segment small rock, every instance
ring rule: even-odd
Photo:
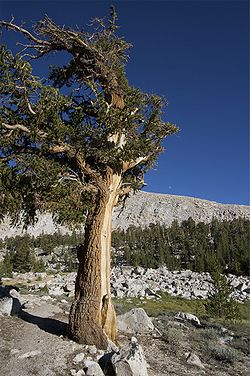
[[[112,356],[111,361],[115,370],[116,376],[123,376],[127,375],[134,376],[148,376],[147,368],[147,364],[145,360],[142,348],[138,343],[136,338],[132,337],[131,341],[127,344],[121,348],[119,353]]]
[[[9,295],[13,298],[15,298],[19,300],[19,301],[21,300],[21,296],[19,292],[15,289],[11,289],[9,292]]]
[[[84,363],[84,368],[86,369],[85,374],[89,376],[104,376],[104,374],[101,368],[97,362],[89,360],[85,360]]]
[[[156,299],[161,299],[161,296],[160,295],[155,293],[155,292],[148,288],[146,288],[145,291],[146,296],[151,297],[158,298]]]
[[[84,359],[85,355],[84,353],[80,353],[76,355],[73,360],[73,363],[77,364],[82,362]]]
[[[78,370],[75,375],[76,376],[82,376],[86,375],[84,371],[85,370]]]
[[[34,307],[34,303],[32,302],[28,302],[30,301],[26,302],[22,305],[23,310],[24,309],[33,309]]]
[[[49,295],[54,296],[59,296],[63,295],[64,291],[59,287],[54,287],[56,288],[49,288]]]
[[[82,370],[80,370],[76,371],[75,369],[71,369],[70,372],[71,375],[74,376],[84,376],[85,374],[86,373]]]
[[[0,299],[0,316],[11,316],[16,314],[20,311],[21,307],[20,301],[18,299],[10,297],[5,297]]]
[[[67,300],[63,299],[60,301],[62,304],[69,304]]]
[[[198,367],[202,369],[206,369],[205,368],[198,356],[195,354],[190,352],[190,354],[189,352],[186,358],[187,363]]]
[[[91,355],[95,355],[97,353],[97,349],[95,345],[89,345],[88,348],[88,353]]]
[[[117,345],[115,344],[110,340],[108,340],[107,354],[108,353],[112,353],[110,352],[118,353],[119,351],[119,349]]]
[[[71,292],[75,290],[75,284],[68,284],[70,283],[66,284],[63,288],[64,291],[67,292]]]
[[[19,359],[32,358],[36,356],[41,355],[41,351],[37,350],[33,350],[35,351],[28,352],[23,354],[18,357]]]
[[[10,355],[15,355],[19,353],[21,351],[18,349],[13,349],[10,351]]]
[[[102,350],[98,350],[96,355],[96,359],[98,360],[104,356],[105,352]]]
[[[197,316],[194,315],[189,313],[182,312],[178,312],[174,317],[175,317],[175,319],[183,321],[186,320],[196,324],[196,325],[200,326],[200,321],[197,317]]]

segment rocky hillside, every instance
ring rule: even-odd
[[[191,217],[197,222],[202,221],[206,223],[210,222],[213,217],[223,220],[231,220],[235,218],[242,217],[250,218],[250,210],[249,206],[236,205],[230,204],[222,204],[210,201],[189,197],[161,194],[142,192],[138,192],[128,198],[123,209],[119,207],[115,210],[113,222],[115,228],[125,229],[132,225],[139,227],[145,227],[152,223],[158,223],[169,225],[175,220],[180,222]],[[70,232],[66,227],[54,225],[51,215],[41,215],[38,221],[34,227],[28,229],[28,233],[36,236],[42,233],[53,233],[59,230],[63,233]],[[0,238],[8,237],[17,235],[22,232],[22,228],[14,228],[10,226],[10,222],[6,219],[4,223],[0,224]]]
[[[236,205],[230,204],[222,204],[215,202],[190,197],[142,192],[138,192],[127,200],[124,210],[122,212],[117,208],[114,218],[114,227],[124,229],[128,228],[130,225],[147,227],[151,223],[158,223],[169,225],[175,220],[179,222],[186,220],[191,216],[195,222],[202,221],[206,223],[210,223],[213,217],[217,218],[220,220],[231,220],[235,218],[243,217],[250,218],[250,210],[249,206]]]

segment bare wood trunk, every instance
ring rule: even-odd
[[[106,348],[108,338],[114,341],[116,337],[116,321],[114,308],[111,302],[110,287],[110,253],[113,209],[117,202],[118,196],[118,191],[121,180],[121,176],[113,174],[106,180],[106,189],[99,196],[95,206],[88,216],[87,223],[85,230],[85,238],[84,243],[78,253],[79,265],[76,281],[74,302],[72,303],[69,320],[69,333],[71,337],[79,343],[94,344],[99,348]]]

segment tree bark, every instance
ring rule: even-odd
[[[111,301],[110,286],[110,256],[113,208],[117,204],[121,179],[121,175],[110,174],[104,182],[104,189],[99,191],[95,206],[89,213],[85,230],[85,236],[84,243],[78,252],[79,266],[76,280],[75,291],[75,298],[71,307],[69,319],[69,333],[72,338],[79,343],[94,344],[99,348],[106,348],[108,343],[108,338],[115,342],[116,336],[116,320],[115,311]]]

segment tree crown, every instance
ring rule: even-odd
[[[1,215],[10,214],[15,222],[21,213],[26,224],[35,218],[36,209],[51,211],[60,222],[82,222],[84,218],[84,210],[91,206],[96,197],[106,188],[105,183],[109,174],[119,174],[122,178],[120,196],[132,189],[139,189],[143,184],[144,173],[152,166],[158,156],[163,150],[162,141],[168,136],[176,132],[178,127],[162,120],[164,100],[157,95],[144,93],[140,90],[129,85],[125,70],[127,50],[132,46],[117,35],[116,14],[113,7],[109,20],[96,19],[93,33],[72,29],[57,25],[48,17],[34,25],[34,30],[30,31],[13,23],[13,19],[9,22],[4,21],[0,23],[2,28],[13,30],[24,35],[28,41],[20,52],[14,56],[5,46],[0,48],[0,75],[1,111],[0,115],[1,133],[0,163],[1,171],[0,181]],[[55,51],[65,51],[69,57],[68,64],[61,66],[52,66],[46,82],[33,75],[31,61]]]

